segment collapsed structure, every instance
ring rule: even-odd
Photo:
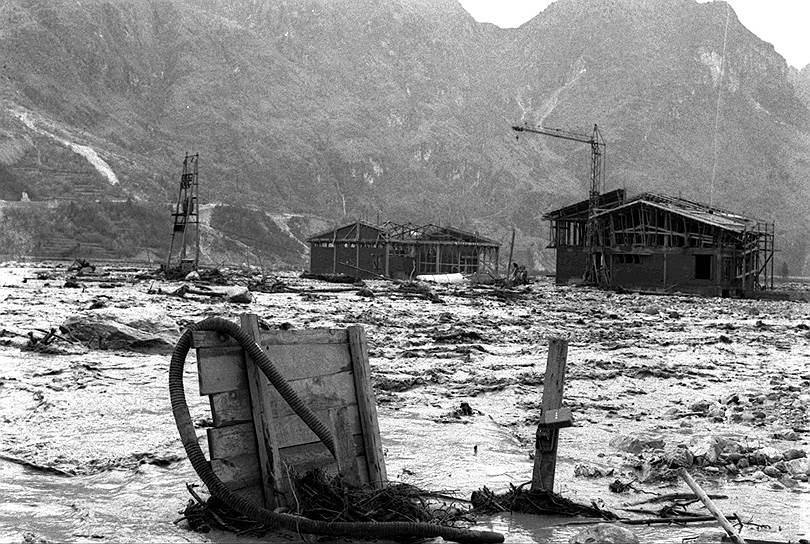
[[[549,247],[556,249],[556,279],[561,284],[582,279],[591,259],[595,261],[598,273],[598,284],[607,287],[669,292],[678,291],[713,296],[746,296],[773,283],[774,223],[760,221],[717,208],[683,199],[648,193],[641,194],[628,200],[623,189],[618,189],[598,196],[595,203],[585,200],[545,214],[543,218],[551,223]],[[594,235],[589,244],[585,237],[590,215]]]
[[[384,276],[392,278],[407,278],[422,274],[471,273],[489,269],[498,274],[498,258],[500,244],[477,234],[450,227],[442,227],[431,224],[418,226],[410,223],[402,224],[388,222],[378,225],[358,221],[312,236],[307,240],[310,245],[310,273],[315,274],[343,274],[361,278]]]

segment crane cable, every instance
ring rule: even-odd
[[[721,59],[720,70],[718,84],[718,92],[716,104],[713,141],[713,162],[710,186],[710,206],[713,206],[714,192],[714,188],[718,158],[718,133],[719,119],[724,71],[726,62],[726,55],[727,37],[731,10],[730,5],[726,2],[726,18],[723,42],[723,49]]]

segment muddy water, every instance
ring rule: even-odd
[[[464,497],[484,485],[498,491],[531,478],[533,434],[542,388],[546,338],[564,334],[570,340],[566,401],[573,409],[578,426],[561,431],[556,489],[585,504],[597,499],[613,510],[646,495],[610,493],[606,486],[615,479],[630,480],[634,458],[607,445],[616,434],[655,433],[672,445],[702,436],[727,436],[750,444],[809,449],[806,432],[793,441],[772,439],[773,432],[788,427],[807,428],[807,407],[793,407],[801,389],[807,393],[810,340],[801,326],[810,324],[807,304],[615,295],[539,283],[515,300],[443,291],[444,305],[386,295],[368,299],[349,293],[260,294],[250,309],[271,325],[289,323],[296,327],[363,325],[367,328],[388,477]],[[0,454],[73,474],[62,476],[0,459],[0,541],[21,541],[26,531],[51,541],[252,542],[226,533],[195,534],[174,523],[188,498],[184,483],[198,481],[182,452],[170,410],[166,383],[168,356],[92,350],[67,344],[59,356],[19,351],[24,340],[15,338],[0,350]],[[59,280],[34,280],[31,268],[0,268],[0,301],[5,329],[22,334],[37,328],[48,329],[103,296],[111,307],[160,308],[181,324],[210,315],[234,317],[246,308],[224,303],[145,295],[150,281],[107,290],[91,284],[86,290],[63,289]],[[790,489],[778,488],[773,480],[754,481],[748,471],[734,477],[694,470],[706,490],[730,497],[717,502],[725,512],[737,512],[771,528],[745,531],[748,536],[785,540],[810,535],[810,486],[803,482]],[[563,519],[503,514],[480,524],[504,532],[510,542],[564,542],[580,528]],[[766,414],[753,419],[715,421],[689,412],[694,402],[721,400],[734,392],[745,398],[771,394],[772,398],[752,407]],[[675,542],[714,528],[711,524],[686,528],[632,528],[643,540]],[[186,373],[187,394],[194,419],[207,417],[207,406],[196,392],[196,368],[190,359]],[[615,470],[612,476],[590,479],[573,475],[578,463]],[[656,494],[687,490],[676,482],[649,482],[636,486]],[[292,286],[319,289],[329,286],[288,277]],[[471,404],[473,416],[454,416],[461,402]],[[272,537],[281,543],[299,539],[294,534]],[[370,282],[373,290],[391,289],[390,283]],[[467,332],[460,340],[448,340],[448,332]]]

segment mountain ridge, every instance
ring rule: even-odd
[[[550,265],[542,213],[587,195],[588,148],[543,137],[514,139],[510,126],[522,120],[587,132],[597,122],[608,141],[608,187],[625,186],[630,192],[659,191],[777,220],[784,258],[792,271],[808,270],[808,177],[810,173],[810,114],[803,85],[809,70],[792,71],[774,49],[744,28],[726,4],[679,0],[663,5],[642,0],[560,0],[517,29],[502,29],[475,21],[455,0],[352,1],[288,0],[271,4],[249,0],[202,0],[158,0],[139,2],[9,0],[0,10],[0,52],[5,60],[0,86],[0,198],[18,199],[24,191],[33,199],[131,199],[136,205],[158,211],[174,198],[182,153],[199,150],[203,201],[225,202],[236,207],[260,204],[269,214],[286,212],[323,218],[320,225],[358,217],[453,224],[503,238],[513,224],[520,231],[520,259],[543,269]],[[59,140],[93,148],[121,180],[115,185]],[[298,266],[304,263],[284,249],[273,260],[263,244],[265,261]],[[166,236],[141,243],[160,253],[167,243],[171,217],[166,215]],[[20,111],[38,120],[39,133],[20,121]],[[312,228],[303,223],[293,237],[303,240]]]

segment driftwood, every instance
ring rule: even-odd
[[[736,544],[746,544],[745,540],[741,537],[725,516],[719,510],[713,502],[685,469],[681,468],[677,472],[698,497],[704,505],[719,523],[729,536],[732,542]]]

